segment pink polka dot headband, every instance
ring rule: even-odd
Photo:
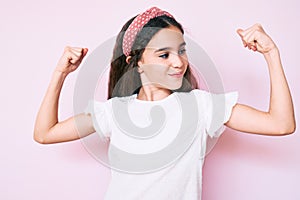
[[[173,18],[173,16],[171,14],[156,7],[153,7],[140,14],[134,19],[126,31],[123,38],[123,45],[122,43],[123,52],[125,56],[129,56],[131,50],[135,39],[138,33],[143,27],[146,24],[152,19],[159,16],[165,15]]]

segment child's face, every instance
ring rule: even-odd
[[[177,89],[181,87],[184,74],[185,74],[188,64],[188,59],[186,54],[185,43],[183,35],[178,28],[172,26],[172,27],[163,29],[158,32],[154,36],[150,41],[146,47],[141,59],[138,63],[141,76],[142,84],[146,85],[150,84],[158,88]]]

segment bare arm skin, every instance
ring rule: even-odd
[[[65,79],[69,73],[73,72],[77,69],[88,50],[84,48],[66,47],[63,54],[58,63],[56,67],[44,98],[38,112],[35,123],[34,132],[34,140],[42,144],[46,144],[63,142],[75,140],[88,135],[95,132],[92,123],[91,115],[79,114],[63,121],[59,122],[58,119],[58,105],[60,93]],[[80,136],[79,138],[78,129],[80,130]],[[75,119],[77,123],[75,125]]]
[[[260,111],[246,105],[238,104],[233,108],[232,114],[229,120],[225,125],[233,129],[244,132],[266,135],[285,135],[293,133],[296,127],[293,104],[291,95],[282,65],[278,48],[269,36],[265,32],[260,24],[255,24],[255,25],[245,30],[238,29],[237,31],[243,41],[244,47],[248,47],[251,50],[260,52],[264,57],[268,66],[270,79],[270,99],[269,108],[267,112]]]

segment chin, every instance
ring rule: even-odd
[[[182,86],[182,82],[177,84],[168,85],[168,89],[173,90],[177,90],[181,88]]]

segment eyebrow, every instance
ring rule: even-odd
[[[154,51],[154,53],[155,53],[163,51],[169,50],[172,48],[170,47],[163,47],[165,48],[161,48]],[[186,42],[184,42],[180,44],[179,47],[180,49],[181,47],[186,45]]]

